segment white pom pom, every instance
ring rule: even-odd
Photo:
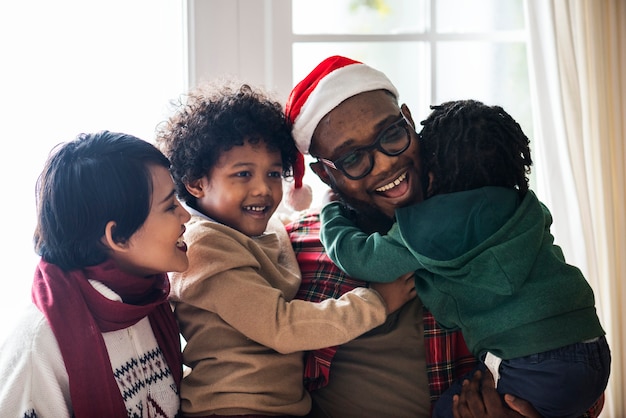
[[[306,184],[302,184],[302,187],[296,189],[294,184],[291,184],[286,194],[285,201],[286,206],[295,211],[300,211],[305,210],[309,208],[312,202],[312,190],[310,186]]]

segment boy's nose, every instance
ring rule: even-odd
[[[257,195],[267,195],[271,194],[271,187],[266,181],[262,180],[259,180],[254,183],[253,189],[253,193]]]

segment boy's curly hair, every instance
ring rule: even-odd
[[[422,121],[423,128],[420,133],[420,144],[425,173],[433,173],[428,196],[474,189],[486,186],[498,186],[518,189],[520,196],[525,195],[529,188],[527,175],[532,164],[529,140],[517,122],[499,106],[488,106],[476,100],[459,100],[446,102],[436,106],[431,106],[432,111],[426,120]]]
[[[243,146],[245,141],[252,144],[264,143],[270,150],[280,150],[283,164],[282,174],[284,178],[292,177],[292,167],[296,159],[297,151],[291,132],[290,126],[280,103],[272,99],[269,94],[260,88],[253,88],[246,84],[236,84],[232,81],[216,81],[202,86],[189,92],[184,103],[180,103],[175,113],[157,129],[156,142],[159,148],[171,160],[171,171],[179,198],[195,208],[195,198],[187,191],[185,184],[208,175],[223,153],[236,146]]]

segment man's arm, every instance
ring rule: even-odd
[[[485,372],[484,377],[479,370],[473,376],[471,380],[464,380],[461,395],[455,395],[453,401],[453,418],[542,418],[540,414],[535,410],[529,402],[508,395],[504,396],[509,408],[504,403],[495,388],[493,378],[489,371]]]
[[[529,402],[508,394],[504,396],[504,402],[499,394],[495,389],[493,377],[489,371],[485,372],[484,377],[480,371],[474,374],[471,380],[466,380],[463,384],[461,395],[455,395],[453,402],[453,412],[454,418],[541,418],[541,416],[533,407]],[[602,395],[588,411],[580,418],[596,418],[601,411],[604,403],[604,395]]]
[[[327,205],[323,208],[320,217],[322,225],[320,233],[320,238],[328,255],[334,263],[350,276],[357,277],[367,281],[385,283],[394,281],[399,277],[418,268],[419,264],[407,248],[403,244],[394,226],[386,236],[375,233],[369,236],[356,227],[352,221],[345,216],[341,203],[334,202]]]

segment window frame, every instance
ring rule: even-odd
[[[362,35],[358,34],[293,34],[292,29],[292,0],[187,0],[189,25],[189,87],[196,85],[205,79],[226,76],[233,76],[254,84],[259,84],[273,90],[286,99],[294,83],[292,65],[293,58],[292,47],[294,43],[321,42],[347,42],[352,43],[365,42],[426,42],[430,51],[430,103],[435,102],[437,81],[436,59],[438,46],[443,42],[457,41],[522,42],[528,45],[528,37],[525,30],[495,31],[460,33],[437,33],[435,0],[429,0],[430,23],[423,33],[381,34]],[[221,39],[228,39],[229,43],[225,45]]]

